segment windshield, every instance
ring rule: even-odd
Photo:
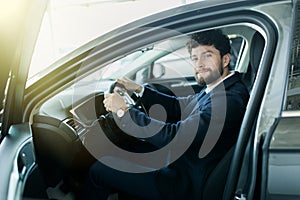
[[[45,14],[38,39],[33,56],[29,72],[28,79],[32,79],[27,84],[26,88],[50,71],[58,65],[50,65],[72,51],[103,34],[123,25],[149,15],[174,7],[195,2],[200,0],[138,0],[134,1],[128,0],[101,0],[93,1],[71,0],[49,0],[48,8]],[[46,70],[43,73],[39,74],[42,70]]]
[[[126,67],[126,66],[130,67],[130,64],[136,59],[142,55],[143,55],[143,52],[141,51],[137,51],[119,60],[118,60],[110,65],[107,66],[103,68],[103,72],[100,76],[100,79],[108,79],[113,80],[120,76],[120,75],[125,73],[121,71],[127,68]]]

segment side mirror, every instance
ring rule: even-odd
[[[152,78],[159,78],[163,76],[164,74],[165,76],[165,66],[160,63],[153,63],[152,66],[151,72]]]

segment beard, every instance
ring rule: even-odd
[[[208,84],[212,83],[217,80],[223,75],[224,71],[222,64],[220,64],[218,68],[218,70],[213,71],[210,69],[208,69],[209,74],[208,75],[207,77],[204,77],[197,74],[196,73],[195,78],[197,82],[200,86],[204,86]]]

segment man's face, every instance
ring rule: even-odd
[[[223,74],[223,63],[219,50],[218,50],[213,46],[204,45],[200,45],[192,49],[191,54],[191,58],[193,65],[194,68],[196,81],[201,85],[208,85],[218,81]]]

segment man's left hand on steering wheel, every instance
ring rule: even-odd
[[[119,118],[122,118],[127,110],[132,106],[147,114],[147,112],[142,102],[138,100],[138,97],[134,97],[135,93],[131,94],[133,98],[130,105],[126,101],[129,97],[128,91],[125,87],[126,83],[121,85],[119,82],[115,82],[111,87],[108,94],[104,94],[103,104],[105,108],[109,113],[101,117],[99,121],[101,127],[106,136],[116,145],[123,149],[127,150],[127,151],[143,153],[149,152],[157,150],[157,148],[151,144],[145,141],[130,135],[122,131],[115,122],[115,118],[113,117],[112,113],[116,113]],[[134,86],[133,82],[128,82],[130,83],[130,87],[134,88],[137,84]]]

